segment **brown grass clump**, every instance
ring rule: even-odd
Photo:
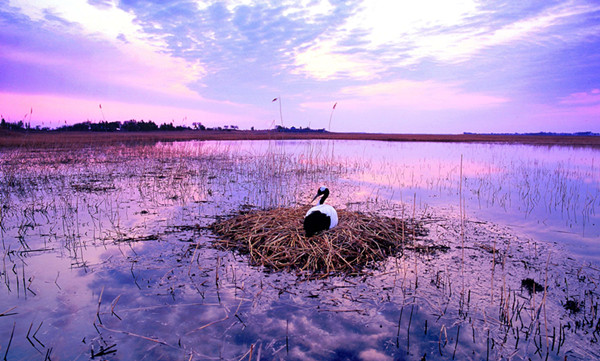
[[[340,210],[338,212],[340,222],[335,228],[318,234],[310,238],[306,237],[303,228],[303,218],[309,208],[282,208],[244,213],[222,221],[215,222],[210,227],[217,235],[223,236],[214,243],[219,247],[238,250],[241,254],[249,254],[250,264],[261,265],[274,270],[294,270],[311,274],[359,273],[365,266],[371,266],[389,256],[403,251],[404,243],[412,242],[413,236],[420,236],[426,233],[420,225],[400,219]]]

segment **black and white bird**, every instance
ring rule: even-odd
[[[308,238],[321,231],[334,228],[338,223],[338,216],[336,211],[332,206],[324,204],[325,200],[329,195],[329,190],[325,187],[319,187],[317,194],[312,201],[313,201],[319,197],[321,197],[319,204],[309,209],[304,219],[304,229]]]

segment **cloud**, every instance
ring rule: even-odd
[[[368,1],[364,2],[358,11],[343,26],[347,29],[361,29],[366,31],[366,39],[372,48],[400,44],[406,36],[413,36],[421,34],[423,30],[440,29],[447,29],[463,23],[469,18],[477,14],[479,5],[475,0],[464,0],[449,2],[441,0],[424,0],[417,3],[405,2],[382,2]]]
[[[427,0],[418,4],[366,2],[341,25],[329,32],[322,34],[310,47],[298,50],[295,63],[300,67],[298,71],[319,80],[344,77],[348,79],[374,79],[396,68],[409,67],[431,60],[445,64],[464,63],[488,49],[504,47],[509,51],[511,46],[525,44],[542,47],[557,43],[568,44],[580,41],[598,32],[599,26],[585,23],[586,17],[600,10],[600,6],[576,1],[534,8],[523,5],[515,10],[515,5],[491,8],[484,1],[468,0],[450,3],[442,0]],[[357,71],[346,71],[353,66]]]
[[[375,349],[366,349],[368,350],[364,350],[359,353],[359,358],[364,361],[374,361],[378,360],[381,361],[392,360],[394,359],[390,356],[385,354]]]
[[[573,93],[567,96],[560,99],[559,104],[566,105],[600,105],[600,89],[594,89],[588,92],[581,92]]]
[[[4,40],[0,46],[0,63],[4,69],[13,70],[4,72],[0,77],[3,81],[0,89],[7,90],[70,94],[84,96],[122,99],[126,97],[156,101],[161,97],[181,101],[201,100],[200,96],[189,89],[186,85],[202,77],[205,72],[202,64],[173,57],[146,43],[114,40],[110,41],[101,36],[92,38],[86,34],[77,34],[73,28],[42,19],[36,20],[21,16],[4,13],[2,18],[11,20],[4,23],[0,37]]]
[[[510,102],[507,98],[462,90],[458,84],[429,81],[398,80],[390,82],[383,82],[365,85],[344,87],[337,94],[336,99],[344,103],[344,108],[351,109],[365,109],[386,108],[428,111],[451,110],[472,110],[493,107]],[[330,105],[329,103],[313,102],[308,102],[301,105],[307,108],[323,108]]]
[[[122,121],[130,119],[145,120],[154,120],[157,124],[173,122],[177,125],[184,123],[189,126],[193,122],[200,122],[207,126],[220,126],[224,124],[236,124],[243,128],[254,126],[261,128],[267,125],[264,119],[266,115],[263,111],[251,106],[209,102],[184,106],[178,105],[172,106],[160,104],[136,103],[129,101],[108,100],[73,97],[74,96],[35,94],[25,94],[6,92],[0,92],[0,107],[3,117],[10,121],[18,121],[24,114],[33,108],[32,125],[41,125],[53,127],[61,126],[65,123],[71,124],[88,120],[95,121]],[[99,109],[99,104],[102,104],[102,114]]]
[[[95,35],[115,39],[119,34],[123,34],[131,38],[141,36],[139,27],[135,24],[133,15],[116,7],[112,1],[100,0],[88,2],[84,0],[40,0],[35,2],[24,0],[10,0],[9,4],[30,18],[33,22],[41,22],[45,20],[53,20],[78,25],[69,27],[61,30],[69,29],[74,33],[83,33],[87,35]]]
[[[543,46],[549,42],[569,42],[580,41],[584,33],[577,31],[575,26],[565,30],[561,26],[567,23],[577,22],[582,16],[600,10],[599,6],[583,5],[575,6],[571,3],[557,5],[521,19],[516,19],[499,26],[493,23],[482,26],[474,26],[464,27],[458,31],[452,31],[424,37],[423,41],[411,51],[412,59],[416,61],[429,56],[443,61],[454,62],[467,61],[474,55],[488,48],[509,45],[522,42],[529,44],[536,44]]]
[[[338,26],[353,10],[354,1],[335,5],[327,0],[282,1],[275,4],[268,1],[207,1],[201,3],[183,0],[169,3],[166,7],[163,3],[148,3],[128,0],[119,2],[119,6],[125,11],[135,15],[135,21],[147,36],[163,44],[164,52],[190,62],[197,61],[207,70],[204,77],[191,86],[193,90],[209,97],[242,101],[248,91],[267,99],[284,87],[289,91],[302,80],[304,74],[294,70],[299,66],[293,61],[299,50],[307,48],[322,34]]]
[[[292,70],[295,74],[303,74],[318,80],[330,80],[344,78],[363,80],[367,80],[375,78],[378,70],[383,69],[376,61],[370,60],[360,56],[360,54],[348,54],[334,50],[336,44],[330,41],[325,43],[319,43],[296,55],[295,62],[297,68]]]
[[[450,3],[442,0],[425,0],[416,4],[403,2],[308,0],[227,0],[175,0],[167,2],[156,0],[0,0],[0,91],[17,94],[41,94],[192,109],[203,107],[208,111],[236,112],[225,107],[261,110],[266,124],[279,117],[269,101],[275,97],[284,98],[283,110],[287,123],[316,124],[322,119],[327,126],[332,103],[341,101],[335,116],[339,125],[363,124],[357,115],[392,121],[400,115],[405,119],[420,119],[424,126],[448,118],[448,128],[470,116],[479,120],[487,112],[497,112],[494,119],[522,114],[534,117],[533,111],[561,111],[572,108],[591,115],[595,110],[597,96],[589,89],[599,88],[600,64],[593,50],[600,40],[599,5],[583,0],[532,2],[461,0]],[[353,109],[352,114],[344,114],[345,109]]]

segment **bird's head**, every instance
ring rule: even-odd
[[[328,197],[329,193],[329,189],[323,186],[318,189],[317,193],[312,200],[313,201],[322,196],[320,203],[323,204],[325,200]]]

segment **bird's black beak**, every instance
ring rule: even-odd
[[[311,202],[313,202],[320,196],[322,195],[318,193],[316,194],[318,195],[315,195]]]

